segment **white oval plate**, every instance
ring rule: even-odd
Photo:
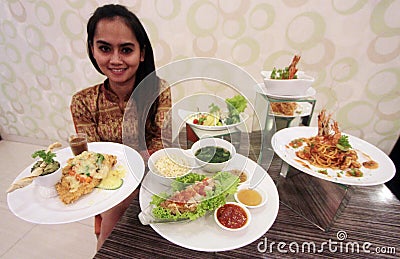
[[[131,148],[122,144],[107,142],[94,142],[88,144],[89,150],[101,153],[112,154],[117,156],[117,165],[123,165],[126,170],[126,174],[123,185],[118,190],[107,190],[95,189],[92,193],[85,195],[72,204],[66,205],[59,200],[58,196],[50,198],[44,198],[40,195],[38,186],[33,183],[23,188],[7,194],[7,200],[9,208],[16,216],[29,222],[40,224],[57,224],[74,222],[94,216],[111,208],[121,202],[133,192],[138,186],[144,175],[144,161],[138,152]],[[56,159],[60,162],[62,167],[66,165],[66,161],[73,156],[70,147],[55,151],[56,155]],[[29,175],[32,164],[20,173],[16,180]]]
[[[298,158],[295,153],[296,151],[301,150],[301,147],[296,149],[289,146],[289,144],[292,140],[300,138],[308,138],[317,135],[318,129],[317,127],[308,127],[303,126],[299,127],[293,127],[282,129],[274,134],[271,141],[273,149],[278,156],[287,163],[301,171],[313,176],[329,181],[349,185],[353,185],[366,186],[382,184],[390,180],[395,174],[396,170],[394,164],[388,156],[382,151],[373,145],[356,137],[342,133],[344,135],[348,135],[349,142],[358,155],[358,161],[361,163],[371,159],[379,163],[379,167],[376,169],[367,169],[362,166],[363,177],[353,177],[344,175],[338,178],[337,174],[342,170],[327,169],[328,174],[326,175],[318,172],[321,168],[311,165],[308,161]],[[302,164],[305,163],[309,168],[306,167]]]

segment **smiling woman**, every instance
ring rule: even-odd
[[[78,133],[86,133],[88,142],[101,141],[122,143],[122,126],[125,110],[132,107],[127,107],[128,101],[135,111],[133,115],[131,136],[135,141],[128,145],[139,151],[146,161],[149,154],[163,147],[161,136],[162,119],[166,117],[164,113],[168,112],[171,106],[170,93],[166,82],[156,76],[152,46],[145,30],[138,18],[124,6],[118,5],[106,5],[96,9],[93,15],[89,20],[87,26],[87,48],[90,59],[97,71],[106,76],[106,80],[100,84],[81,90],[72,97],[71,106],[71,111],[75,128]],[[107,211],[103,212],[95,217],[95,232],[98,237],[98,249],[100,247],[137,193],[132,188],[132,194],[121,203]],[[140,84],[145,86],[145,91],[138,91],[130,101],[131,94]],[[144,78],[146,78],[146,82],[141,84]]]

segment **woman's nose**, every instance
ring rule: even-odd
[[[113,63],[121,63],[122,61],[120,55],[118,51],[114,51],[111,57],[111,60],[109,60]]]

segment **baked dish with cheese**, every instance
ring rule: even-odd
[[[65,204],[69,204],[74,202],[84,195],[92,192],[108,174],[117,162],[117,157],[114,155],[104,154],[88,151],[84,151],[84,152],[68,160],[66,165],[62,170],[62,177],[59,183],[56,184],[56,189],[60,199]]]

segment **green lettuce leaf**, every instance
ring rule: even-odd
[[[241,95],[236,95],[232,98],[228,98],[224,101],[227,103],[228,113],[228,117],[225,122],[228,125],[240,122],[240,113],[244,112],[247,106],[247,102],[246,98]]]
[[[155,205],[152,211],[154,217],[162,219],[172,219],[176,220],[181,219],[187,219],[194,220],[205,215],[208,211],[212,211],[226,203],[226,197],[235,193],[239,182],[239,178],[229,172],[218,172],[213,177],[216,186],[215,190],[206,192],[206,196],[198,205],[195,212],[186,212],[174,215],[170,210],[158,206],[170,196],[170,194],[164,193],[152,196],[151,204]],[[183,177],[176,179],[178,180],[171,185],[173,192],[183,190],[188,184],[192,184],[205,179],[205,176],[193,173],[191,173]]]

